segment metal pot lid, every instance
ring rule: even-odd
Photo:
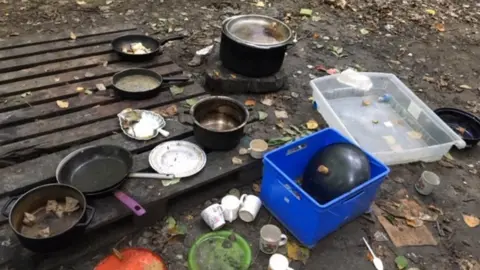
[[[224,24],[223,30],[226,35],[238,42],[261,46],[271,47],[284,46],[289,42],[292,36],[292,30],[284,23],[271,17],[253,14],[251,15],[245,15],[235,16],[225,21]]]
[[[152,150],[149,155],[149,164],[157,173],[172,174],[177,178],[183,178],[191,176],[201,171],[205,167],[207,158],[205,152],[197,145],[187,141],[168,141],[159,145]]]

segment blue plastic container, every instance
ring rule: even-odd
[[[330,201],[326,204],[320,204],[310,196],[296,183],[296,179],[302,177],[305,169],[311,158],[320,150],[331,144],[340,143],[353,143],[336,130],[329,128],[315,133],[279,148],[267,154],[264,159],[264,170],[260,196],[264,205],[303,245],[312,248],[323,238],[343,225],[368,211],[371,204],[374,200],[378,189],[389,172],[389,168],[364,150],[369,160],[371,168],[371,179],[359,186],[335,199]]]

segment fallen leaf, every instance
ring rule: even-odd
[[[438,30],[436,31],[443,32],[445,31],[445,27],[443,23],[436,23],[435,22],[434,27]]]
[[[63,108],[67,108],[69,107],[69,103],[68,101],[58,100],[57,99],[56,103],[58,107]]]
[[[96,84],[96,89],[97,87],[98,91],[106,91],[106,88],[104,84],[100,83],[101,84]]]
[[[463,89],[468,89],[468,90],[472,89],[472,87],[468,85],[465,84],[458,86]]]
[[[444,155],[448,160],[454,160],[453,156],[448,152]]]
[[[407,219],[405,220],[407,225],[412,226],[410,227],[417,228],[423,226],[423,221],[419,219],[415,219],[415,218],[413,219]]]
[[[267,98],[267,97],[263,99],[262,98],[261,103],[267,106],[272,106],[274,103],[273,99]]]
[[[173,178],[175,179],[165,180],[161,180],[163,186],[167,187],[168,186],[174,185],[180,182],[180,178]]]
[[[297,242],[293,241],[288,241],[287,244],[287,255],[289,259],[297,261],[302,261],[305,265],[310,255],[310,250],[307,248],[299,245]]]
[[[90,90],[88,89],[83,92],[87,95],[90,95],[94,93]]]
[[[314,130],[318,129],[319,125],[318,125],[317,121],[316,121],[313,119],[309,120],[306,124],[307,128],[310,130]]]
[[[252,190],[257,193],[260,193],[261,189],[261,186],[259,184],[255,183],[253,183],[252,186]]]
[[[31,95],[32,94],[29,90],[29,92],[26,92],[20,95],[22,98],[26,98],[26,97]]]
[[[281,119],[287,119],[288,117],[288,113],[286,111],[282,110],[283,111],[276,110],[274,111],[276,118]]]
[[[190,221],[194,219],[194,216],[189,214],[190,215],[188,215],[184,218],[188,221]]]
[[[427,11],[425,12],[431,15],[435,15],[436,13],[436,11],[432,9],[428,9],[424,10]]]
[[[300,95],[296,92],[291,92],[291,96],[294,98],[298,98],[299,96]]]
[[[59,82],[60,80],[60,78],[54,78],[55,83],[56,82]]]
[[[300,15],[309,16],[310,16],[314,13],[313,12],[311,9],[301,8],[300,13]]]
[[[177,108],[178,107],[174,104],[162,109],[159,110],[159,114],[163,116],[164,117],[170,117],[176,115],[178,111]]]
[[[239,165],[243,163],[243,160],[240,158],[235,156],[235,157],[232,158],[232,163],[236,165]]]
[[[70,39],[72,40],[76,40],[77,38],[77,36],[72,32],[70,32]]]
[[[372,254],[370,253],[372,252],[367,251],[367,253],[366,257],[368,261],[372,262],[373,260],[374,259]]]
[[[260,121],[261,121],[265,120],[268,116],[268,115],[267,113],[262,111],[258,111],[258,117]]]
[[[399,256],[395,258],[395,261],[397,268],[401,270],[406,268],[408,265],[408,260],[403,256]]]
[[[361,34],[364,35],[368,34],[369,32],[367,29],[363,28],[361,28],[360,31]]]
[[[170,91],[173,96],[175,96],[183,93],[184,92],[184,88],[183,87],[179,87],[179,86],[174,85],[170,87]]]
[[[194,98],[190,98],[192,99],[188,99],[186,100],[186,104],[190,107],[192,107],[194,105],[198,102],[198,99]]]
[[[256,4],[257,7],[265,7],[265,3],[261,1],[258,1]]]
[[[166,219],[165,224],[166,222],[165,228],[166,228],[168,233],[171,237],[179,235],[183,235],[186,234],[187,230],[187,227],[183,224],[178,223],[173,217],[170,216]]]
[[[75,2],[79,5],[86,5],[86,2],[82,0],[78,0]]]
[[[480,222],[480,219],[478,217],[471,215],[467,215],[463,214],[463,218],[465,223],[471,228],[475,228],[475,227],[479,226]]]
[[[311,16],[312,21],[317,22],[321,20],[321,17],[319,16]]]
[[[254,99],[247,99],[244,103],[245,106],[250,106],[248,107],[255,106],[256,102]]]
[[[176,225],[176,221],[173,217],[169,216],[168,218],[167,216],[166,222],[166,226],[168,230],[172,230],[174,229]]]
[[[77,92],[81,92],[85,91],[85,88],[83,87],[77,87],[76,90]]]

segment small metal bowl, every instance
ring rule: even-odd
[[[141,110],[125,109],[117,115],[119,119],[119,122],[121,129],[125,135],[132,139],[144,141],[153,139],[160,133],[159,129],[163,128],[166,123],[162,116],[154,112],[146,110]],[[134,112],[140,114],[142,118],[148,118],[152,124],[154,131],[153,135],[148,137],[142,137],[136,136],[133,132],[133,134],[128,131],[129,127],[125,125],[125,115],[130,112]]]

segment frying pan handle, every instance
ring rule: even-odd
[[[85,227],[89,225],[93,219],[93,218],[95,215],[96,209],[88,205],[86,205],[86,210],[87,220],[84,222],[80,222],[75,225],[78,227]]]
[[[131,178],[146,178],[153,179],[168,180],[176,178],[173,176],[175,175],[169,174],[150,173],[130,173],[129,176]]]
[[[1,214],[5,217],[8,218],[10,213],[10,211],[7,211],[10,209],[10,205],[17,201],[18,200],[20,196],[16,196],[9,198],[9,199],[3,206],[1,210]]]
[[[146,210],[137,202],[132,198],[123,192],[119,191],[115,191],[117,192],[114,192],[114,196],[126,206],[130,209],[131,209],[134,214],[138,216],[141,216],[145,214],[146,212]]]
[[[163,77],[163,82],[178,82],[189,81],[190,79],[189,77],[185,76],[173,76],[175,77],[171,76],[173,77]]]
[[[185,35],[177,34],[179,35],[173,35],[165,37],[158,39],[158,42],[161,44],[159,45],[164,45],[166,42],[174,40],[180,40],[185,38]]]

